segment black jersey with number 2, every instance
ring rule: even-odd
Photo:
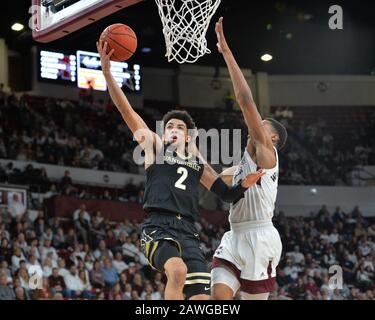
[[[147,212],[162,210],[166,210],[197,221],[199,214],[199,186],[204,167],[193,157],[182,157],[172,150],[168,149],[166,145],[159,155],[158,161],[147,168],[146,173],[146,178],[143,208]]]

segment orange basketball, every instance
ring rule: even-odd
[[[111,60],[116,61],[124,61],[129,59],[134,53],[137,47],[137,38],[135,33],[128,25],[118,23],[109,26],[101,33],[100,40],[108,43],[107,53],[114,49],[114,53],[111,57]]]

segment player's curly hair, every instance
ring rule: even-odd
[[[278,121],[272,118],[266,118],[265,120],[269,122],[271,125],[275,133],[278,134],[279,138],[276,144],[276,149],[279,150],[283,149],[284,148],[287,141],[288,135],[287,131],[284,125],[282,124]]]
[[[170,111],[163,116],[164,129],[169,120],[174,119],[178,119],[182,121],[186,124],[188,130],[191,129],[195,129],[196,127],[194,120],[192,118],[188,112],[183,110],[173,110],[171,111]]]

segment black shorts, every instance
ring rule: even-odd
[[[141,241],[143,251],[151,267],[159,272],[163,272],[163,266],[155,265],[155,260],[164,260],[155,258],[159,255],[162,257],[168,257],[168,252],[162,252],[164,249],[158,250],[158,248],[163,241],[168,241],[176,246],[177,250],[174,250],[178,256],[182,258],[187,267],[187,274],[184,289],[184,294],[187,299],[194,295],[203,294],[210,295],[210,274],[207,262],[200,247],[199,233],[193,223],[177,215],[153,214],[146,219],[142,226],[142,237]]]

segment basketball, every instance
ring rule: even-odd
[[[128,26],[124,24],[117,23],[109,26],[103,31],[100,37],[100,40],[108,43],[107,53],[114,49],[114,53],[111,57],[111,60],[116,61],[124,61],[129,59],[134,53],[137,47],[137,38],[135,32]]]

